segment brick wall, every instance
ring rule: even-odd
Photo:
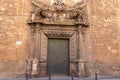
[[[112,1],[114,0],[88,0],[88,9],[90,25],[90,40],[91,44],[90,56],[89,56],[91,63],[91,71],[92,73],[97,72],[99,73],[99,75],[119,76],[120,70],[120,63],[119,44],[120,44],[119,39],[119,30],[118,19],[117,20],[119,13],[117,5],[119,3],[115,1],[117,0]],[[118,16],[117,14],[118,11]]]
[[[90,26],[89,29],[90,29],[89,34],[89,44],[88,49],[89,47],[88,53],[89,51],[88,55],[87,53],[90,64],[90,71],[93,75],[94,72],[99,72],[99,75],[105,75],[114,76],[118,76],[120,73],[120,53],[119,55],[120,49],[120,35],[119,37],[120,31],[120,18],[119,20],[120,14],[120,5],[119,7],[120,1],[118,0],[87,0],[88,8],[88,13]],[[23,68],[25,65],[25,58],[27,51],[27,42],[29,34],[29,29],[27,24],[27,20],[30,12],[30,1],[28,0],[0,0],[0,77],[18,77],[25,73],[25,68]],[[22,44],[20,45],[16,45],[16,41],[22,41]]]
[[[0,0],[0,77],[9,76],[16,76],[18,74],[19,76],[19,74],[24,72],[25,71],[23,67],[23,65],[25,60],[26,48],[27,50],[26,44],[28,35],[28,31],[27,20],[29,13],[29,7],[30,9],[29,2],[30,4],[29,0]],[[16,41],[22,41],[22,44],[20,45],[16,45]]]

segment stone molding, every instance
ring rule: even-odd
[[[52,6],[46,5],[46,8],[44,4],[39,2],[39,0],[32,0],[32,6],[31,15],[28,21],[28,23],[30,26],[30,37],[31,45],[29,49],[30,49],[29,58],[33,59],[32,60],[28,66],[33,65],[33,60],[36,59],[38,60],[37,68],[38,72],[37,77],[38,75],[43,76],[47,76],[47,42],[48,38],[60,38],[69,39],[70,43],[68,44],[70,45],[69,48],[70,48],[69,57],[70,58],[69,63],[70,66],[69,73],[70,76],[82,76],[80,70],[84,71],[84,66],[80,68],[80,64],[81,64],[80,60],[82,55],[85,54],[85,50],[86,46],[85,44],[86,40],[86,33],[88,25],[87,18],[87,12],[85,8],[86,4],[82,4],[78,6],[78,4],[77,3],[76,7],[71,8],[67,8],[65,4],[61,2],[57,3],[53,3],[55,4]],[[30,75],[32,71],[28,70],[28,72]],[[82,59],[84,59],[83,57]],[[84,5],[84,8],[83,6]]]
[[[63,3],[58,1],[51,6],[50,5],[46,5],[38,0],[33,0],[31,1],[32,5],[31,15],[28,21],[29,24],[36,23],[49,24],[58,25],[56,24],[61,25],[77,25],[75,24],[80,25],[80,24],[84,25],[88,25],[87,12],[86,8],[86,4],[85,2],[81,3],[77,3],[76,6],[70,7],[65,7],[68,6]]]

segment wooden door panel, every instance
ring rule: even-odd
[[[54,68],[58,68],[59,67],[56,61],[58,56],[58,49],[57,46],[58,46],[58,41],[57,40],[51,40],[50,38],[48,42],[48,72],[50,75],[51,73],[56,73],[58,71],[55,69]],[[54,68],[53,67],[54,67]]]
[[[48,44],[48,73],[51,74],[61,74],[66,75],[67,74],[68,76],[68,68],[69,70],[68,66],[69,67],[68,59],[69,61],[68,57],[68,53],[69,49],[68,44],[69,44],[68,40],[58,39],[49,39]]]
[[[58,47],[60,48],[58,48],[59,52],[59,57],[57,58],[59,58],[58,62],[59,60],[59,65],[60,69],[59,72],[66,74],[68,74],[68,68],[69,64],[68,59],[69,61],[68,56],[68,50],[69,52],[68,43],[69,45],[68,40],[59,40],[58,44],[59,42],[58,46],[59,45]]]

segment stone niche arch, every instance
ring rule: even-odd
[[[28,21],[28,25],[30,26],[30,31],[29,48],[27,62],[28,67],[27,68],[27,74],[30,76],[37,77],[50,75],[47,72],[47,65],[48,41],[49,38],[60,38],[69,39],[69,76],[74,76],[83,77],[88,76],[88,71],[89,71],[87,67],[88,63],[84,58],[83,54],[85,54],[86,46],[86,37],[88,25],[86,18],[84,18],[84,12],[86,12],[82,10],[81,5],[80,8],[66,8],[66,5],[63,5],[65,4],[61,2],[57,3],[57,5],[51,6],[46,5],[46,7],[43,5],[42,7],[40,3],[39,5],[38,2],[36,2],[40,0],[32,0],[32,3],[31,1],[33,8],[31,14],[31,15]],[[59,3],[59,8],[56,7],[58,7],[58,5]],[[62,3],[62,5],[60,4]],[[57,8],[57,11],[56,9]]]

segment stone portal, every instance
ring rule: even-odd
[[[87,66],[86,68],[88,62],[85,60],[84,55],[86,52],[86,43],[87,35],[86,37],[87,32],[87,28],[88,26],[86,16],[85,8],[84,8],[80,6],[72,8],[68,8],[61,0],[53,4],[53,6],[47,6],[40,4],[39,0],[32,0],[32,3],[33,9],[29,20],[28,23],[30,26],[30,34],[28,58],[28,68],[27,72],[29,75],[36,76],[46,76],[49,74],[58,74],[56,73],[68,74],[71,76],[86,76]],[[56,56],[61,59],[58,59],[59,62],[54,62]],[[56,44],[52,44],[54,41],[55,39]],[[58,69],[54,69],[55,66]],[[58,68],[61,66],[63,68]],[[54,54],[55,54],[57,55],[53,55]],[[53,60],[53,63],[50,62],[52,62]],[[58,65],[56,64],[59,63]]]

